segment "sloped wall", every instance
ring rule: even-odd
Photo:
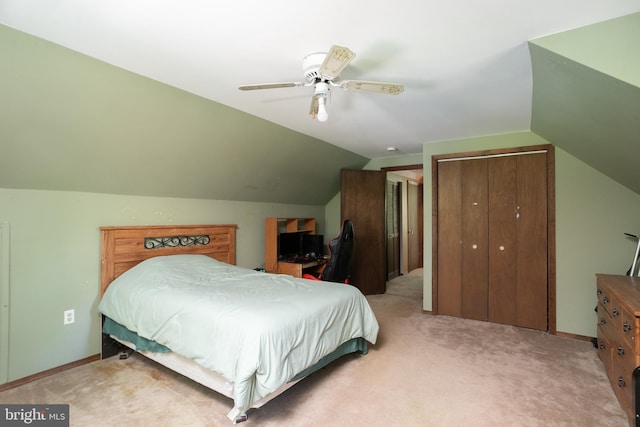
[[[534,40],[529,43],[532,61],[533,77],[532,131],[635,192],[640,194],[640,168],[637,163],[640,158],[640,145],[637,140],[640,133],[640,50],[637,45],[640,38],[640,13]]]
[[[121,69],[43,40],[0,25],[0,75],[0,138],[3,150],[0,159],[0,188],[16,188],[152,196],[324,205],[339,191],[339,172],[341,168],[361,168],[369,159],[332,145],[228,107]]]

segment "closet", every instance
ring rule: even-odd
[[[553,156],[552,145],[514,149],[510,152],[486,152],[462,157],[450,155],[434,159],[434,226],[436,234],[434,241],[434,299],[436,311],[440,314],[507,324],[542,330],[550,330],[549,313],[554,290],[550,292],[549,267],[554,257],[552,231],[549,224],[554,223],[550,214],[553,203]]]

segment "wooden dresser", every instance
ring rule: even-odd
[[[597,336],[599,357],[604,364],[608,376],[617,398],[628,416],[630,425],[635,425],[635,411],[633,375],[634,369],[640,365],[640,278],[627,276],[596,274],[597,282],[598,308],[597,307],[598,319]]]

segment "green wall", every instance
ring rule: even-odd
[[[635,13],[571,30],[545,36],[529,41],[531,43],[542,47],[564,57],[634,86],[640,87],[640,52],[638,48],[638,40],[640,40],[640,13]]]
[[[640,194],[640,170],[637,166],[637,160],[640,156],[640,145],[637,138],[640,133],[640,50],[637,45],[640,38],[640,13],[630,15],[529,41],[533,78],[531,131],[552,142],[574,156],[634,191]]]
[[[624,274],[631,264],[636,242],[624,236],[624,232],[639,233],[640,196],[597,171],[556,146],[555,150],[556,198],[556,305],[557,331],[566,333],[592,337],[596,335],[596,316],[593,309],[596,305],[595,273]],[[425,231],[424,310],[432,310],[432,228],[431,213],[432,207],[431,168],[431,156],[440,154],[545,144],[549,142],[530,132],[515,133],[426,144],[423,149],[425,178],[424,193]]]
[[[0,377],[0,384],[85,358],[100,352],[100,318],[96,310],[98,299],[100,259],[100,226],[118,225],[201,224],[223,223],[238,224],[237,237],[237,265],[251,268],[264,264],[264,218],[271,216],[292,217],[314,217],[318,219],[318,229],[324,232],[324,207],[320,206],[175,198],[128,196],[75,192],[0,189],[0,221],[9,231],[2,233],[4,243],[0,245],[8,247],[10,279],[8,317],[10,328],[7,336],[5,321],[0,311],[0,342],[3,346],[0,359],[6,350],[3,343],[8,342],[8,360],[0,360],[0,366],[5,366],[6,378]],[[76,322],[71,325],[63,326],[63,310],[76,309]],[[0,258],[0,279],[5,270]],[[5,234],[11,235],[9,243],[4,240]]]

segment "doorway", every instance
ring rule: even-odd
[[[341,174],[341,192],[340,215],[342,220],[349,218],[356,224],[356,241],[351,268],[353,285],[359,288],[365,295],[386,293],[387,273],[387,236],[386,211],[387,207],[386,196],[387,175],[391,172],[405,176],[397,179],[403,182],[411,181],[422,186],[422,164],[373,170],[358,170],[342,169]],[[422,261],[423,236],[422,187],[416,187],[415,215],[411,217],[419,224],[411,230],[411,235],[417,239],[417,244],[410,247],[417,247],[417,253],[409,257],[408,229],[409,219],[405,218],[407,202],[402,200],[398,205],[404,208],[395,215],[398,220],[398,243],[393,251],[399,251],[399,274],[408,273],[408,259],[417,259],[420,266]],[[415,273],[422,273],[422,268],[414,268]],[[411,193],[406,189],[402,194]]]
[[[421,164],[396,168],[383,169],[386,173],[387,184],[386,209],[387,255],[387,275],[389,280],[399,276],[409,274],[415,270],[421,270],[423,266],[423,172]]]

